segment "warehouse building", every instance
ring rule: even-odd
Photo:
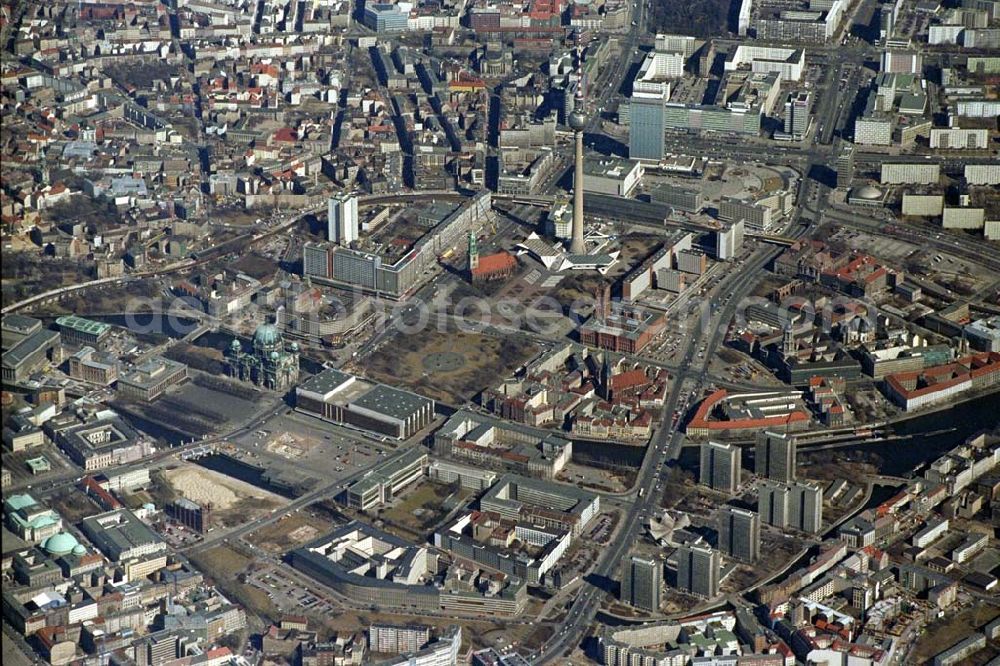
[[[296,409],[332,422],[401,439],[408,438],[425,427],[434,419],[435,401],[411,392],[382,384],[377,384],[329,367],[298,386],[295,392]]]

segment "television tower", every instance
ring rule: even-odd
[[[572,236],[570,246],[570,253],[576,255],[586,254],[586,246],[584,240],[583,198],[583,182],[584,178],[583,161],[583,131],[586,125],[586,117],[583,110],[584,99],[583,94],[583,79],[582,72],[577,81],[574,108],[568,119],[568,125],[574,131],[575,153],[575,161],[574,166]]]

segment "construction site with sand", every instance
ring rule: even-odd
[[[201,505],[211,504],[213,511],[213,519],[217,526],[224,528],[236,526],[275,510],[288,502],[286,498],[253,485],[191,463],[187,463],[164,470],[159,474],[163,482],[157,493],[161,502],[183,497]]]

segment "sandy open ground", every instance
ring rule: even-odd
[[[242,499],[250,497],[271,500],[278,502],[284,501],[281,497],[242,481],[193,465],[187,465],[165,471],[165,477],[174,490],[188,499],[200,504],[211,503],[216,510],[227,510]]]

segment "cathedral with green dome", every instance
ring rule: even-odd
[[[251,349],[245,349],[238,339],[234,339],[226,353],[228,375],[267,389],[283,391],[289,389],[299,380],[299,348],[296,342],[286,344],[280,331],[274,324],[264,323],[257,327],[253,336]]]

